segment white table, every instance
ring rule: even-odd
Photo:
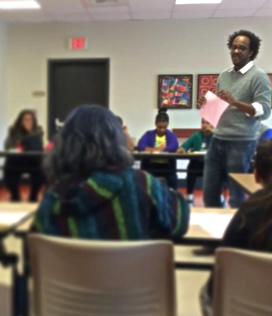
[[[262,187],[260,184],[256,183],[255,178],[253,174],[248,174],[230,173],[229,175],[231,179],[235,181],[247,194],[251,195],[262,188]]]
[[[0,203],[0,235],[5,235],[6,233],[16,229],[18,226],[22,225],[27,221],[32,218],[39,204],[35,203]]]

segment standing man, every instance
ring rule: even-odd
[[[217,95],[223,100],[229,103],[229,106],[220,119],[217,127],[214,132],[214,136],[205,159],[204,180],[204,202],[206,207],[220,207],[220,196],[223,183],[227,180],[229,173],[245,173],[248,171],[251,158],[255,150],[257,134],[258,129],[261,121],[266,119],[270,116],[271,108],[271,91],[269,78],[263,70],[254,65],[253,61],[258,55],[261,39],[251,32],[242,30],[229,36],[228,45],[234,67],[221,73],[217,85]],[[234,208],[238,208],[244,199],[244,194],[242,189],[230,179],[229,181],[230,195],[230,199],[229,204]],[[201,98],[198,103],[201,107],[206,101],[205,98]]]

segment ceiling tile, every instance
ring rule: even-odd
[[[130,5],[131,11],[141,11],[139,12],[148,11],[171,11],[175,2],[175,0],[130,0]]]
[[[113,5],[85,6],[93,2],[90,0],[36,0],[41,4],[42,10],[35,10],[35,12],[31,10],[17,11],[0,11],[0,19],[7,21],[39,22],[50,21],[51,16],[53,20],[73,22],[77,21],[102,20],[128,20],[132,19],[137,20],[169,19],[172,15],[174,19],[193,18],[220,18],[229,17],[272,16],[272,0],[223,0],[221,4],[210,4],[180,5],[175,5],[175,0],[128,0],[129,5],[126,4],[126,0],[122,0],[119,5]]]
[[[63,1],[57,0],[39,0],[40,3],[42,8],[43,9],[49,12],[84,12],[85,10],[80,0],[67,0]]]
[[[19,22],[28,22],[32,23],[41,22],[46,22],[51,21],[51,18],[39,10],[31,10],[23,11],[19,10],[13,11],[14,10],[10,11],[1,11],[0,14],[0,19],[4,21]]]
[[[92,13],[91,16],[93,20],[101,20],[110,21],[125,20],[129,20],[130,18],[130,14],[127,12],[111,13],[113,12],[98,12],[96,13]]]
[[[86,15],[87,16],[81,15],[64,15],[62,16],[58,16],[54,19],[55,21],[64,22],[90,22],[92,20],[90,16]]]
[[[93,14],[100,13],[111,13],[115,14],[124,13],[129,13],[129,10],[127,6],[115,6],[117,7],[111,6],[103,7],[99,6],[101,7],[88,7],[87,11]]]
[[[267,0],[223,0],[219,5],[219,9],[221,10],[225,9],[229,9],[246,8],[259,8],[263,6]]]
[[[111,6],[107,7],[89,7],[88,10],[93,20],[128,20],[131,18],[129,12],[129,10],[127,6],[119,6],[113,7],[115,6]]]
[[[50,16],[55,20],[62,20],[81,21],[85,21],[89,20],[90,22],[91,18],[90,15],[86,12],[80,13],[76,13],[58,12],[53,12],[55,13],[50,13]]]
[[[177,11],[173,13],[173,17],[174,19],[187,18],[208,18],[212,16],[213,11],[212,11],[206,10],[208,11]]]
[[[44,9],[45,11],[50,12],[59,12],[76,13],[81,13],[85,12],[85,8],[84,10],[83,6],[64,6],[58,5],[53,6],[49,5],[51,6],[45,6]]]
[[[98,7],[115,6],[128,6],[130,0],[109,0],[97,2],[97,0],[78,0],[81,1],[84,6],[87,7]]]
[[[221,18],[228,17],[226,18],[233,17],[250,17],[254,15],[256,11],[256,9],[247,9],[239,10],[235,9],[237,10],[217,10],[213,15],[213,17],[217,18]]]
[[[260,17],[271,17],[272,15],[272,5],[271,7],[264,9],[262,9],[256,12],[257,13],[253,16]]]
[[[215,10],[218,6],[218,4],[195,4],[193,5],[175,5],[174,10],[175,11],[199,11],[206,10],[204,11],[211,10]]]
[[[272,0],[270,0],[266,3],[265,4],[264,8],[267,7],[268,8],[272,8]]]
[[[73,6],[82,5],[80,0],[35,0],[38,2],[42,5],[54,6],[54,5],[58,6],[62,5],[63,6]]]
[[[168,12],[162,11],[148,11],[144,12],[132,12],[132,18],[138,20],[143,20],[164,19],[168,19],[171,17],[171,13],[169,10]]]

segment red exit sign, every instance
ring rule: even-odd
[[[69,41],[69,49],[72,50],[86,50],[88,48],[87,45],[87,39],[83,37],[78,37],[74,38],[70,38]]]

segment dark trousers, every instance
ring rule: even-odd
[[[20,181],[22,174],[27,172],[16,171],[12,170],[6,170],[5,173],[5,182],[11,194],[11,200],[14,201],[20,201],[20,196],[19,191]],[[29,199],[32,203],[33,202],[37,201],[38,195],[39,192],[44,182],[44,178],[42,173],[39,171],[29,171],[26,173],[30,175],[31,187],[30,195]]]
[[[256,141],[231,141],[221,140],[214,137],[211,142],[207,153],[205,157],[204,179],[203,183],[204,193],[204,201],[206,207],[220,207],[221,205],[220,197],[223,184],[228,178],[228,173],[245,173],[249,171],[250,162],[255,150],[256,145]],[[232,208],[239,208],[245,198],[245,194],[243,189],[231,179],[229,179],[230,198],[229,203]]]
[[[193,194],[197,178],[203,176],[204,165],[204,161],[196,160],[191,160],[188,166],[187,171],[188,171],[187,176],[187,194]]]
[[[173,189],[176,190],[178,185],[177,184],[176,165],[176,161],[174,160],[170,160],[166,163],[159,163],[153,162],[148,159],[144,159],[141,163],[141,169],[142,169],[148,172],[154,176],[154,177],[158,177],[165,178],[166,181],[168,186]]]
[[[42,185],[46,182],[41,168],[41,159],[34,157],[24,157],[18,155],[18,157],[11,157],[7,158],[4,170],[4,177],[5,183],[11,194],[11,201],[19,201],[20,199],[19,189],[21,176],[26,173],[30,175],[31,189],[29,200],[33,202],[37,200],[38,194]]]

